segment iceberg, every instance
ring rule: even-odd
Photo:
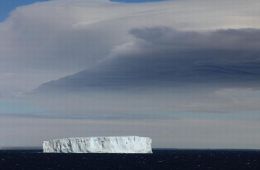
[[[152,142],[151,138],[147,137],[131,136],[116,136],[112,137],[78,137],[59,139],[55,139],[43,142],[43,152],[46,153],[152,153],[152,145],[151,147]]]

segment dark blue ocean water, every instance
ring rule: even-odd
[[[166,169],[175,170],[245,170],[260,170],[260,151],[248,150],[176,150],[154,150],[154,154],[45,154],[38,150],[26,150],[0,151],[0,170],[56,170],[60,169],[81,170],[97,170],[101,169],[110,170],[115,170],[119,169],[124,170],[132,169],[137,170],[162,170]]]

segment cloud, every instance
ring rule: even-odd
[[[135,5],[130,7],[115,3],[107,1],[70,1],[66,0],[62,1],[57,0],[43,3],[36,3],[32,5],[20,7],[13,11],[10,16],[6,21],[0,23],[0,34],[1,38],[0,43],[0,70],[2,75],[13,74],[12,78],[8,77],[1,81],[0,90],[6,96],[15,96],[19,93],[24,93],[29,91],[36,87],[43,82],[74,73],[78,71],[86,68],[107,57],[113,47],[127,41],[129,37],[127,34],[129,25],[122,26],[123,20],[140,13],[141,16],[145,16],[146,11],[151,11],[151,8],[161,8],[154,5],[143,6],[142,4],[140,7]]]
[[[52,89],[68,91],[79,90],[82,92],[85,90],[92,90],[96,88],[107,89],[114,89],[138,87],[142,88],[153,87],[157,88],[161,87],[182,86],[192,86],[196,85],[222,87],[256,87],[259,85],[260,65],[260,52],[259,48],[260,44],[260,31],[255,29],[237,29],[197,32],[178,31],[170,28],[156,28],[134,29],[129,32],[137,39],[129,43],[124,44],[115,48],[109,58],[93,67],[75,74],[42,85],[39,89],[45,92]]]
[[[45,82],[70,74],[83,70],[107,58],[111,53],[111,49],[115,49],[118,46],[122,48],[121,44],[126,44],[134,38],[128,31],[136,28],[164,26],[181,30],[203,30],[225,28],[243,28],[248,27],[259,28],[258,20],[259,18],[259,3],[252,0],[246,2],[239,0],[235,4],[230,1],[218,1],[217,4],[203,0],[167,1],[163,1],[156,3],[119,3],[106,0],[90,0],[86,1],[80,0],[55,0],[16,8],[5,21],[0,23],[0,70],[2,74],[14,74],[16,78],[9,78],[5,79],[5,85],[0,85],[1,91],[6,96],[16,96],[17,93],[22,93],[27,92]]]
[[[203,50],[207,49],[212,50],[258,50],[260,38],[259,33],[260,35],[260,30],[256,29],[225,29],[213,31],[179,31],[165,27],[152,27],[154,28],[138,29],[133,29],[129,32],[137,38],[145,41],[146,42],[150,43],[159,47],[164,46],[170,48],[174,50],[186,50],[184,49],[193,50]]]
[[[260,94],[258,89],[259,83],[259,31],[260,1],[250,0],[221,0],[217,1],[199,0],[172,0],[153,3],[120,3],[107,0],[54,0],[17,8],[12,13],[8,19],[0,23],[0,89],[1,99],[0,114],[7,116],[0,119],[0,135],[4,140],[0,141],[0,146],[13,145],[37,145],[46,137],[62,137],[69,136],[137,134],[152,136],[155,140],[156,146],[174,147],[232,147],[259,148],[258,140],[259,124],[259,110]],[[45,82],[39,89],[45,95],[23,95]],[[82,134],[82,130],[86,129],[87,134]]]
[[[199,116],[194,113],[208,113],[211,117],[215,114],[228,114],[233,113],[235,117],[252,114],[252,117],[258,117],[256,113],[259,109],[258,101],[260,101],[259,88],[259,79],[260,69],[259,56],[260,52],[258,48],[260,32],[258,29],[234,29],[210,31],[181,31],[165,27],[134,29],[129,32],[134,38],[130,41],[114,48],[109,57],[92,67],[78,73],[45,83],[37,89],[35,95],[45,96],[41,99],[44,106],[55,110],[55,113],[61,112],[76,116],[81,116],[89,118],[135,119],[152,118],[166,118],[174,119],[181,115],[188,116],[184,113],[192,113],[192,117]],[[48,102],[45,97],[54,96]],[[64,104],[67,106],[62,109],[59,106]],[[76,101],[71,104],[71,100]]]

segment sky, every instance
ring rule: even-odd
[[[0,147],[12,147],[41,146],[42,140],[75,136],[110,136],[131,135],[148,136],[153,139],[153,147],[160,148],[218,148],[259,149],[260,111],[260,79],[260,35],[259,12],[260,2],[253,0],[222,0],[215,2],[204,0],[167,0],[161,1],[135,0],[131,1],[107,0],[52,0],[49,1],[4,1],[0,3],[0,117]]]
[[[9,15],[11,11],[15,9],[17,7],[30,4],[35,2],[48,1],[46,0],[21,0],[23,1],[19,0],[2,0],[0,3],[0,21],[4,21]]]

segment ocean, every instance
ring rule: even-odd
[[[153,154],[48,154],[44,153],[40,150],[0,150],[0,170],[57,170],[61,169],[76,170],[118,170],[116,169],[125,170],[162,170],[166,169],[173,170],[243,170],[260,170],[260,150],[191,150],[169,149],[157,149],[153,150]]]

